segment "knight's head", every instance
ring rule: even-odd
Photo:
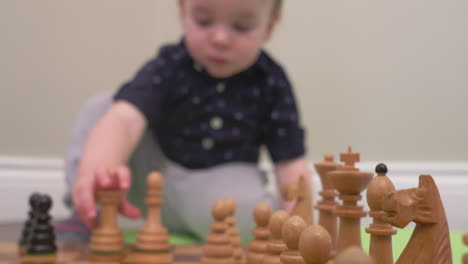
[[[402,228],[409,224],[412,220],[416,223],[436,223],[438,219],[438,215],[441,211],[440,205],[441,205],[439,193],[435,184],[431,176],[427,175],[421,175],[419,179],[419,184],[418,188],[414,188],[395,191],[385,194],[382,204],[382,209],[386,212],[386,216],[384,218],[387,222],[397,227]]]

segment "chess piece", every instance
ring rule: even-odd
[[[27,246],[27,243],[32,232],[33,226],[36,219],[38,201],[39,201],[41,195],[38,193],[34,193],[30,195],[29,200],[30,209],[28,213],[28,219],[25,221],[21,236],[18,243],[19,249],[19,255],[23,255],[25,250]]]
[[[243,250],[241,246],[241,241],[239,233],[239,229],[235,226],[236,224],[236,220],[234,216],[236,209],[236,202],[233,198],[229,198],[225,200],[225,203],[228,211],[228,215],[225,219],[225,221],[228,226],[227,233],[231,239],[231,243],[233,247],[233,252],[234,262],[237,264],[241,264],[245,262],[245,259]]]
[[[347,248],[340,253],[336,258],[335,260],[335,264],[373,264],[375,263],[372,257],[366,255],[362,249],[362,248],[356,246],[352,246],[348,248]]]
[[[49,211],[52,206],[52,200],[50,196],[46,194],[41,194],[37,199],[36,205],[37,209],[35,217],[35,222],[29,237],[23,262],[28,262],[33,259],[35,263],[55,261],[57,248],[55,242],[55,236],[54,229],[51,223],[51,217]]]
[[[285,200],[290,201],[295,201],[295,205],[291,212],[291,215],[297,215],[301,217],[305,220],[307,224],[313,224],[313,214],[312,203],[311,188],[309,183],[303,175],[301,175],[297,183],[283,184],[282,189],[282,196]]]
[[[212,215],[215,221],[212,223],[211,227],[212,233],[207,237],[206,242],[203,248],[203,255],[200,261],[201,264],[234,264],[233,252],[233,248],[231,244],[231,238],[225,233],[228,227],[225,221],[226,216],[227,218],[228,212],[225,202],[222,200],[218,200],[213,204],[212,211]]]
[[[324,227],[329,233],[332,239],[332,256],[334,256],[336,247],[337,225],[337,217],[335,213],[337,203],[335,200],[337,193],[329,177],[328,173],[337,170],[341,165],[333,161],[333,154],[327,154],[324,158],[324,162],[314,164],[316,170],[320,177],[321,182],[323,190],[319,194],[324,198],[315,206],[319,211],[319,220],[318,224]]]
[[[354,245],[355,246],[361,247],[360,222],[362,217],[366,216],[366,213],[363,209],[363,207],[358,205],[358,201],[362,198],[360,194],[366,187],[374,175],[372,173],[360,172],[359,169],[355,168],[354,164],[360,160],[359,153],[353,153],[350,146],[347,153],[341,153],[340,160],[346,164],[338,170],[329,172],[330,179],[333,185],[340,193],[339,197],[343,204],[337,206],[336,211],[336,215],[340,218],[339,225],[339,234],[337,240],[337,253],[339,253],[346,248]]]
[[[397,264],[417,263],[432,264],[447,264],[452,263],[452,257],[447,220],[445,212],[438,189],[431,175],[420,175],[419,180],[419,187],[394,191],[385,195],[382,204],[382,208],[386,214],[383,218],[385,221],[399,228],[405,227],[412,221],[417,224],[408,243],[396,263]]]
[[[247,259],[247,264],[261,264],[265,255],[267,251],[267,244],[269,243],[270,231],[268,227],[269,221],[271,214],[271,209],[269,205],[265,203],[260,203],[255,207],[254,212],[254,219],[256,223],[257,227],[253,229],[254,240],[250,242],[248,246]]]
[[[122,233],[117,224],[117,211],[119,203],[122,199],[123,191],[116,189],[102,189],[96,191],[95,196],[96,201],[101,207],[98,224],[93,230],[90,244],[91,256],[91,261],[100,261],[119,262],[123,260],[124,254],[124,246]]]
[[[287,249],[285,244],[282,239],[282,227],[284,223],[289,219],[289,215],[286,211],[282,210],[277,210],[279,211],[274,212],[270,218],[269,223],[269,227],[270,233],[272,238],[267,245],[267,254],[264,256],[262,264],[281,264],[280,254]]]
[[[303,259],[306,264],[325,264],[331,259],[332,241],[330,235],[326,229],[319,225],[314,224],[307,227],[301,234],[299,240],[299,250]]]
[[[163,176],[157,172],[151,172],[147,178],[147,197],[145,201],[147,208],[147,216],[146,221],[142,228],[138,231],[135,250],[129,254],[126,262],[133,263],[172,264],[173,256],[170,251],[168,230],[163,226],[161,219],[161,211],[160,209],[163,202],[162,193],[164,182]]]
[[[372,179],[367,188],[367,200],[370,210],[369,214],[373,219],[373,223],[365,231],[370,234],[370,248],[369,252],[370,256],[380,264],[393,264],[392,235],[396,234],[396,230],[392,228],[392,226],[384,221],[383,218],[385,214],[382,209],[382,205],[383,197],[388,193],[395,190],[395,188],[393,184],[386,175],[388,170],[385,164],[381,163],[376,166],[377,176]]]
[[[280,259],[282,264],[305,264],[304,260],[299,251],[299,239],[302,232],[306,229],[307,225],[305,221],[299,216],[292,216],[285,222],[282,228],[282,239],[287,246],[287,250],[283,251],[280,255]]]

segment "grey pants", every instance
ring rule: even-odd
[[[228,197],[234,198],[237,202],[237,209],[236,213],[237,225],[240,230],[242,239],[247,240],[251,238],[251,231],[255,224],[253,220],[253,208],[262,201],[268,204],[275,210],[279,208],[279,199],[265,188],[266,177],[255,164],[245,163],[229,163],[205,169],[187,169],[167,159],[161,151],[158,144],[150,131],[146,131],[141,141],[132,155],[128,165],[132,173],[132,184],[126,196],[131,203],[145,211],[143,202],[146,192],[146,175],[153,170],[159,170],[165,178],[165,185],[163,190],[165,204],[161,207],[163,222],[170,232],[190,234],[200,239],[206,238],[210,231],[209,226],[213,220],[211,214],[211,207],[214,201]],[[76,179],[76,172],[79,165],[82,149],[88,135],[94,125],[110,107],[113,101],[111,93],[106,93],[98,96],[89,101],[81,111],[77,122],[73,130],[71,139],[65,159],[65,170],[69,193]]]

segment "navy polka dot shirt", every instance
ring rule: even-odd
[[[274,162],[296,158],[305,154],[304,131],[300,124],[298,112],[292,88],[282,68],[269,57],[266,52],[262,52],[254,65],[244,71],[226,79],[211,78],[190,56],[182,40],[178,44],[163,46],[156,57],[148,62],[136,75],[133,80],[124,85],[115,96],[114,100],[125,100],[136,106],[146,118],[149,127],[157,138],[165,155],[176,163],[188,168],[205,168],[228,162],[258,162],[260,145],[266,146]]]

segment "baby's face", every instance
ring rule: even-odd
[[[218,78],[224,78],[229,77],[250,67],[256,60],[263,44],[268,38],[277,19],[272,11],[274,0],[179,0],[182,23],[185,33],[187,47],[192,57],[212,76]]]

